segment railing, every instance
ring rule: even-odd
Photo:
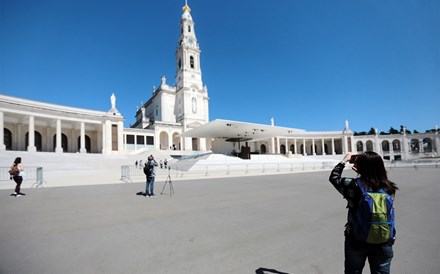
[[[26,166],[24,171],[25,173],[23,182],[22,186],[27,184],[29,181],[32,182],[31,188],[37,188],[43,186],[44,181],[43,178],[43,167]],[[0,182],[5,181],[10,181],[15,184],[15,183],[11,178],[9,173],[10,167],[0,167]]]
[[[169,170],[156,168],[156,177],[165,177],[166,175],[170,175],[176,178],[178,177],[199,176],[230,176],[253,175],[285,173],[291,173],[313,171],[320,171],[331,170],[336,165],[337,161],[327,161],[323,162],[304,162],[292,163],[288,162],[270,163],[249,163],[245,164],[239,163],[211,164],[199,164],[196,166],[180,164],[174,164],[170,165]],[[125,182],[132,182],[133,177],[145,176],[142,168],[138,168],[134,165],[121,166],[121,180]]]
[[[439,168],[440,166],[440,159],[433,160],[423,159],[424,160],[404,161],[393,161],[386,164],[387,167],[390,168],[409,167],[413,167],[416,169],[420,167],[432,167]]]

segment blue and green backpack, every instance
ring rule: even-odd
[[[352,231],[354,236],[357,240],[373,244],[379,244],[384,243],[395,237],[396,230],[395,229],[395,223],[393,203],[394,198],[382,189],[377,192],[372,192],[367,189],[358,177],[356,181],[362,193],[360,202],[357,210],[352,217]]]

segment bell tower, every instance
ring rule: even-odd
[[[191,10],[186,1],[182,9],[183,11],[180,23],[180,32],[176,54],[176,122],[183,124],[185,130],[209,122],[208,95],[207,88],[202,81],[202,75],[200,61],[200,51],[195,32],[195,25],[190,12]]]
[[[180,23],[180,33],[176,53],[176,103],[175,101],[176,122],[181,123],[183,132],[201,126],[209,121],[209,102],[207,86],[202,83],[202,75],[200,61],[200,51],[195,32],[195,25],[191,15],[191,10],[186,0],[185,4],[182,8],[183,12]],[[202,138],[193,139],[189,138],[184,138],[183,143],[185,150],[206,150],[206,140]]]
[[[177,91],[183,88],[196,88],[199,90],[203,89],[200,62],[200,50],[195,33],[194,22],[190,13],[191,9],[185,0],[185,6],[182,8],[183,12],[180,24],[180,32],[177,50],[176,51],[176,83]]]

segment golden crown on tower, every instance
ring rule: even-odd
[[[183,12],[187,12],[186,11],[190,12],[191,10],[187,3],[187,0],[185,0],[185,6],[182,8]]]

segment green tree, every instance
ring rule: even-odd
[[[389,134],[399,134],[399,131],[395,129],[392,127],[390,127],[389,132],[388,130]]]
[[[372,127],[371,127],[367,134],[368,135],[375,135],[375,129]]]

